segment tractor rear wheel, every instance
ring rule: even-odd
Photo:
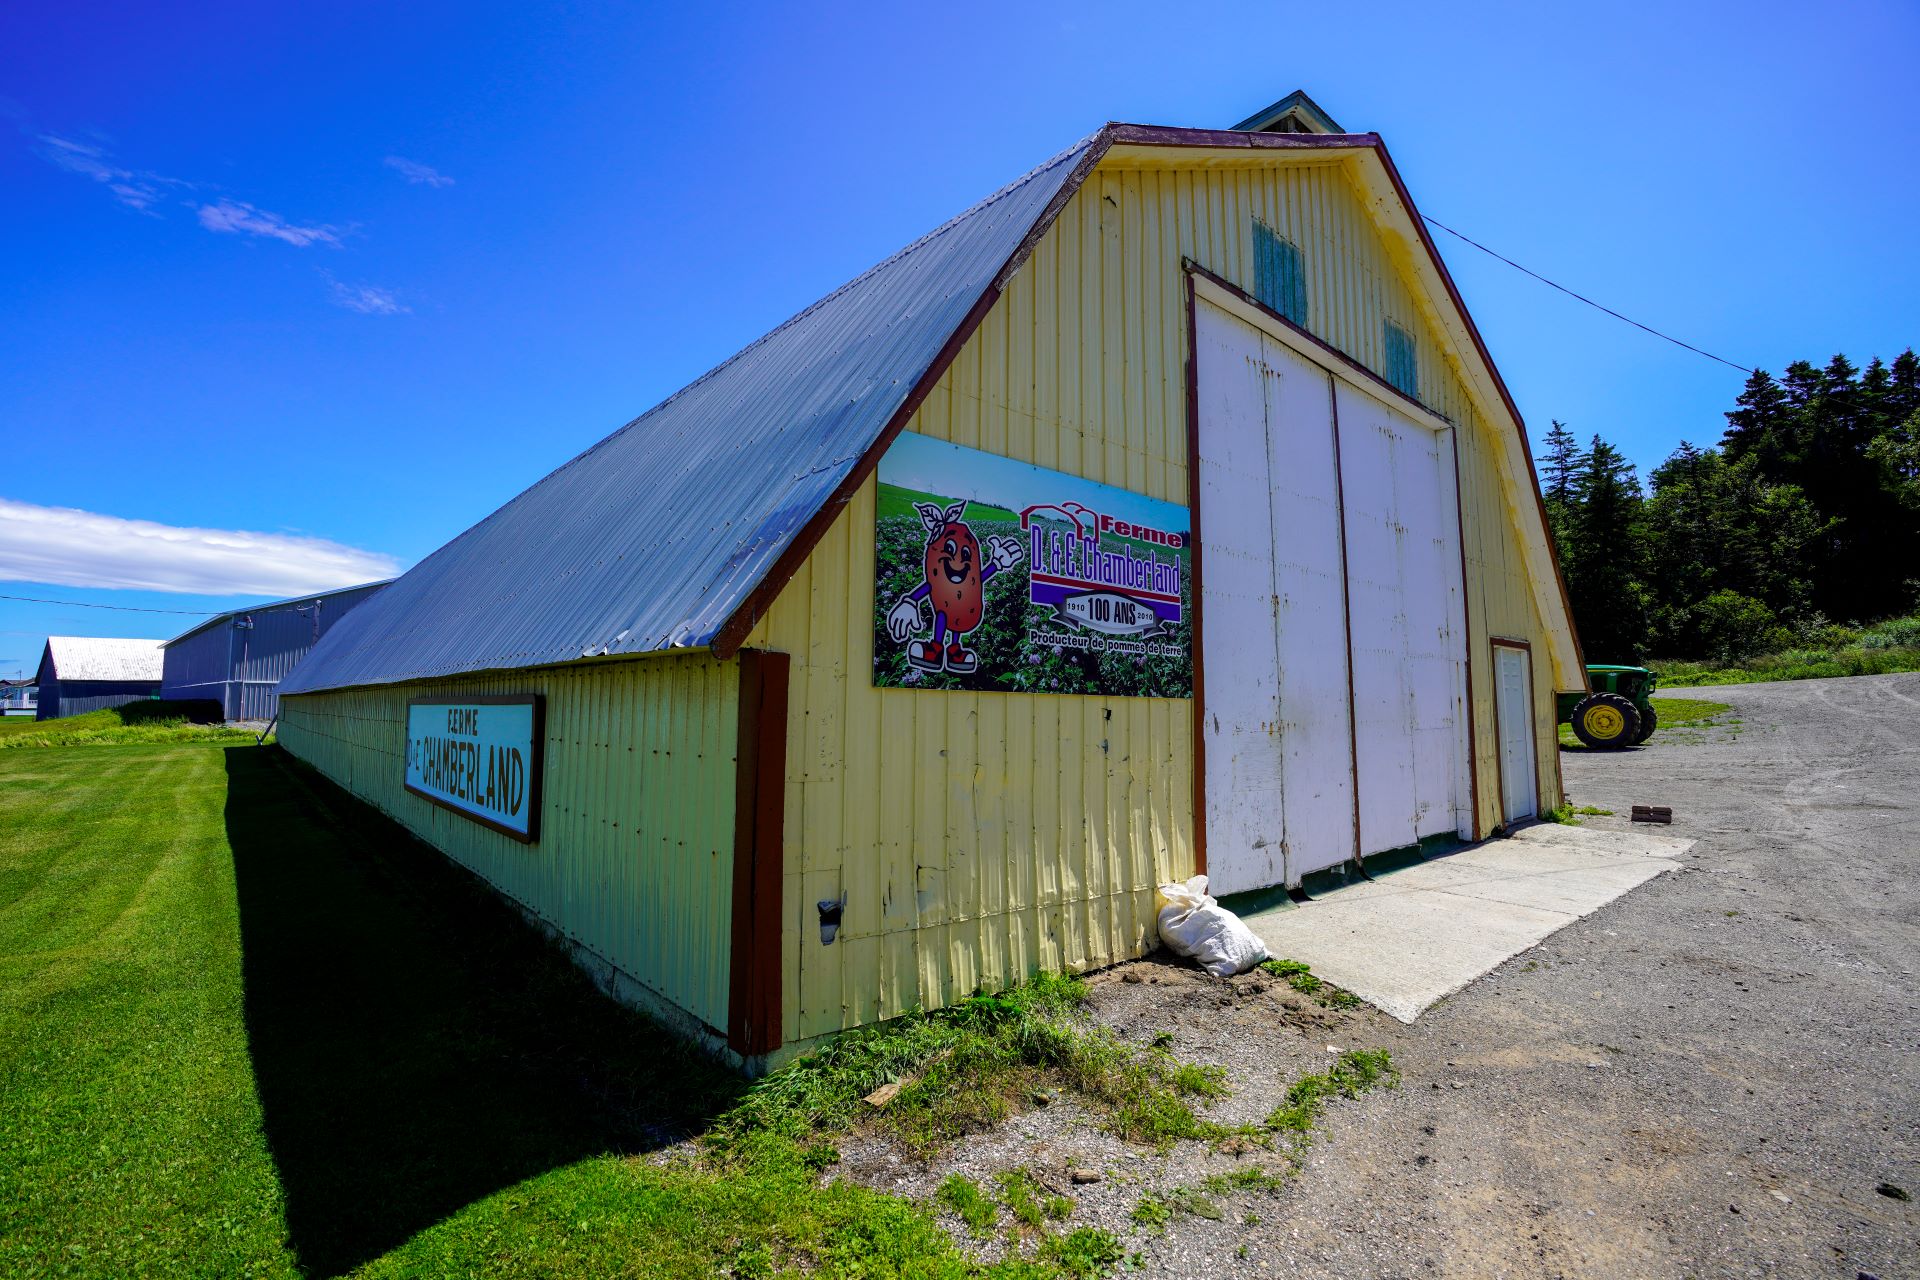
[[[1591,749],[1621,749],[1637,741],[1640,728],[1640,714],[1633,702],[1622,695],[1602,692],[1589,695],[1578,704],[1572,716],[1572,727],[1577,737]]]
[[[1645,704],[1637,704],[1636,708],[1640,721],[1638,732],[1632,741],[1634,745],[1638,745],[1650,738],[1657,728],[1658,724],[1657,712],[1650,702]]]

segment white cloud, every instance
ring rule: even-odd
[[[199,222],[205,228],[214,232],[247,234],[273,238],[298,247],[319,243],[339,247],[340,241],[336,229],[328,225],[302,226],[291,223],[279,215],[244,202],[223,198],[216,203],[198,206]]]
[[[272,533],[182,527],[67,508],[47,507],[0,498],[0,579],[67,586],[219,595],[248,594],[287,596],[357,584],[394,575],[400,566],[392,557],[323,539]]]
[[[187,187],[191,184],[149,172],[130,170],[115,163],[103,148],[53,135],[40,135],[41,155],[55,166],[105,185],[118,201],[138,210],[147,211],[164,197],[167,188]]]
[[[382,163],[396,171],[411,183],[428,185],[437,188],[454,185],[454,179],[426,165],[403,157],[390,155]]]
[[[331,298],[336,305],[364,314],[390,315],[411,313],[411,309],[400,302],[397,296],[390,290],[366,284],[349,284],[338,280],[327,274]]]

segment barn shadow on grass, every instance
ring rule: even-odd
[[[249,746],[228,749],[226,827],[235,860],[250,1050],[268,1139],[283,1189],[290,1240],[305,1273],[333,1276],[366,1262],[481,1197],[550,1169],[598,1154],[643,1152],[701,1127],[739,1094],[739,1080],[677,1044],[659,1026],[605,998],[556,948],[468,874],[279,750]]]

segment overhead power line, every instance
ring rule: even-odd
[[[183,615],[188,616],[205,617],[212,616],[212,612],[203,610],[179,610],[95,603],[0,595],[0,600],[6,600],[53,605],[125,611]]]
[[[1603,305],[1522,265],[1429,216],[1422,214],[1426,222],[1533,278],[1594,308],[1663,340],[1745,373],[1752,373],[1757,366],[1745,366],[1683,341]]]

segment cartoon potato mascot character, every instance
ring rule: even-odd
[[[928,532],[923,583],[901,598],[888,614],[887,627],[893,642],[904,643],[924,626],[922,603],[931,599],[934,617],[931,639],[913,639],[906,651],[911,666],[926,671],[966,675],[978,670],[978,654],[961,645],[961,638],[979,627],[984,615],[984,582],[998,571],[1016,566],[1024,552],[1017,538],[1006,536],[990,537],[984,564],[980,544],[970,527],[961,520],[967,501],[961,500],[944,509],[933,503],[914,503]]]

